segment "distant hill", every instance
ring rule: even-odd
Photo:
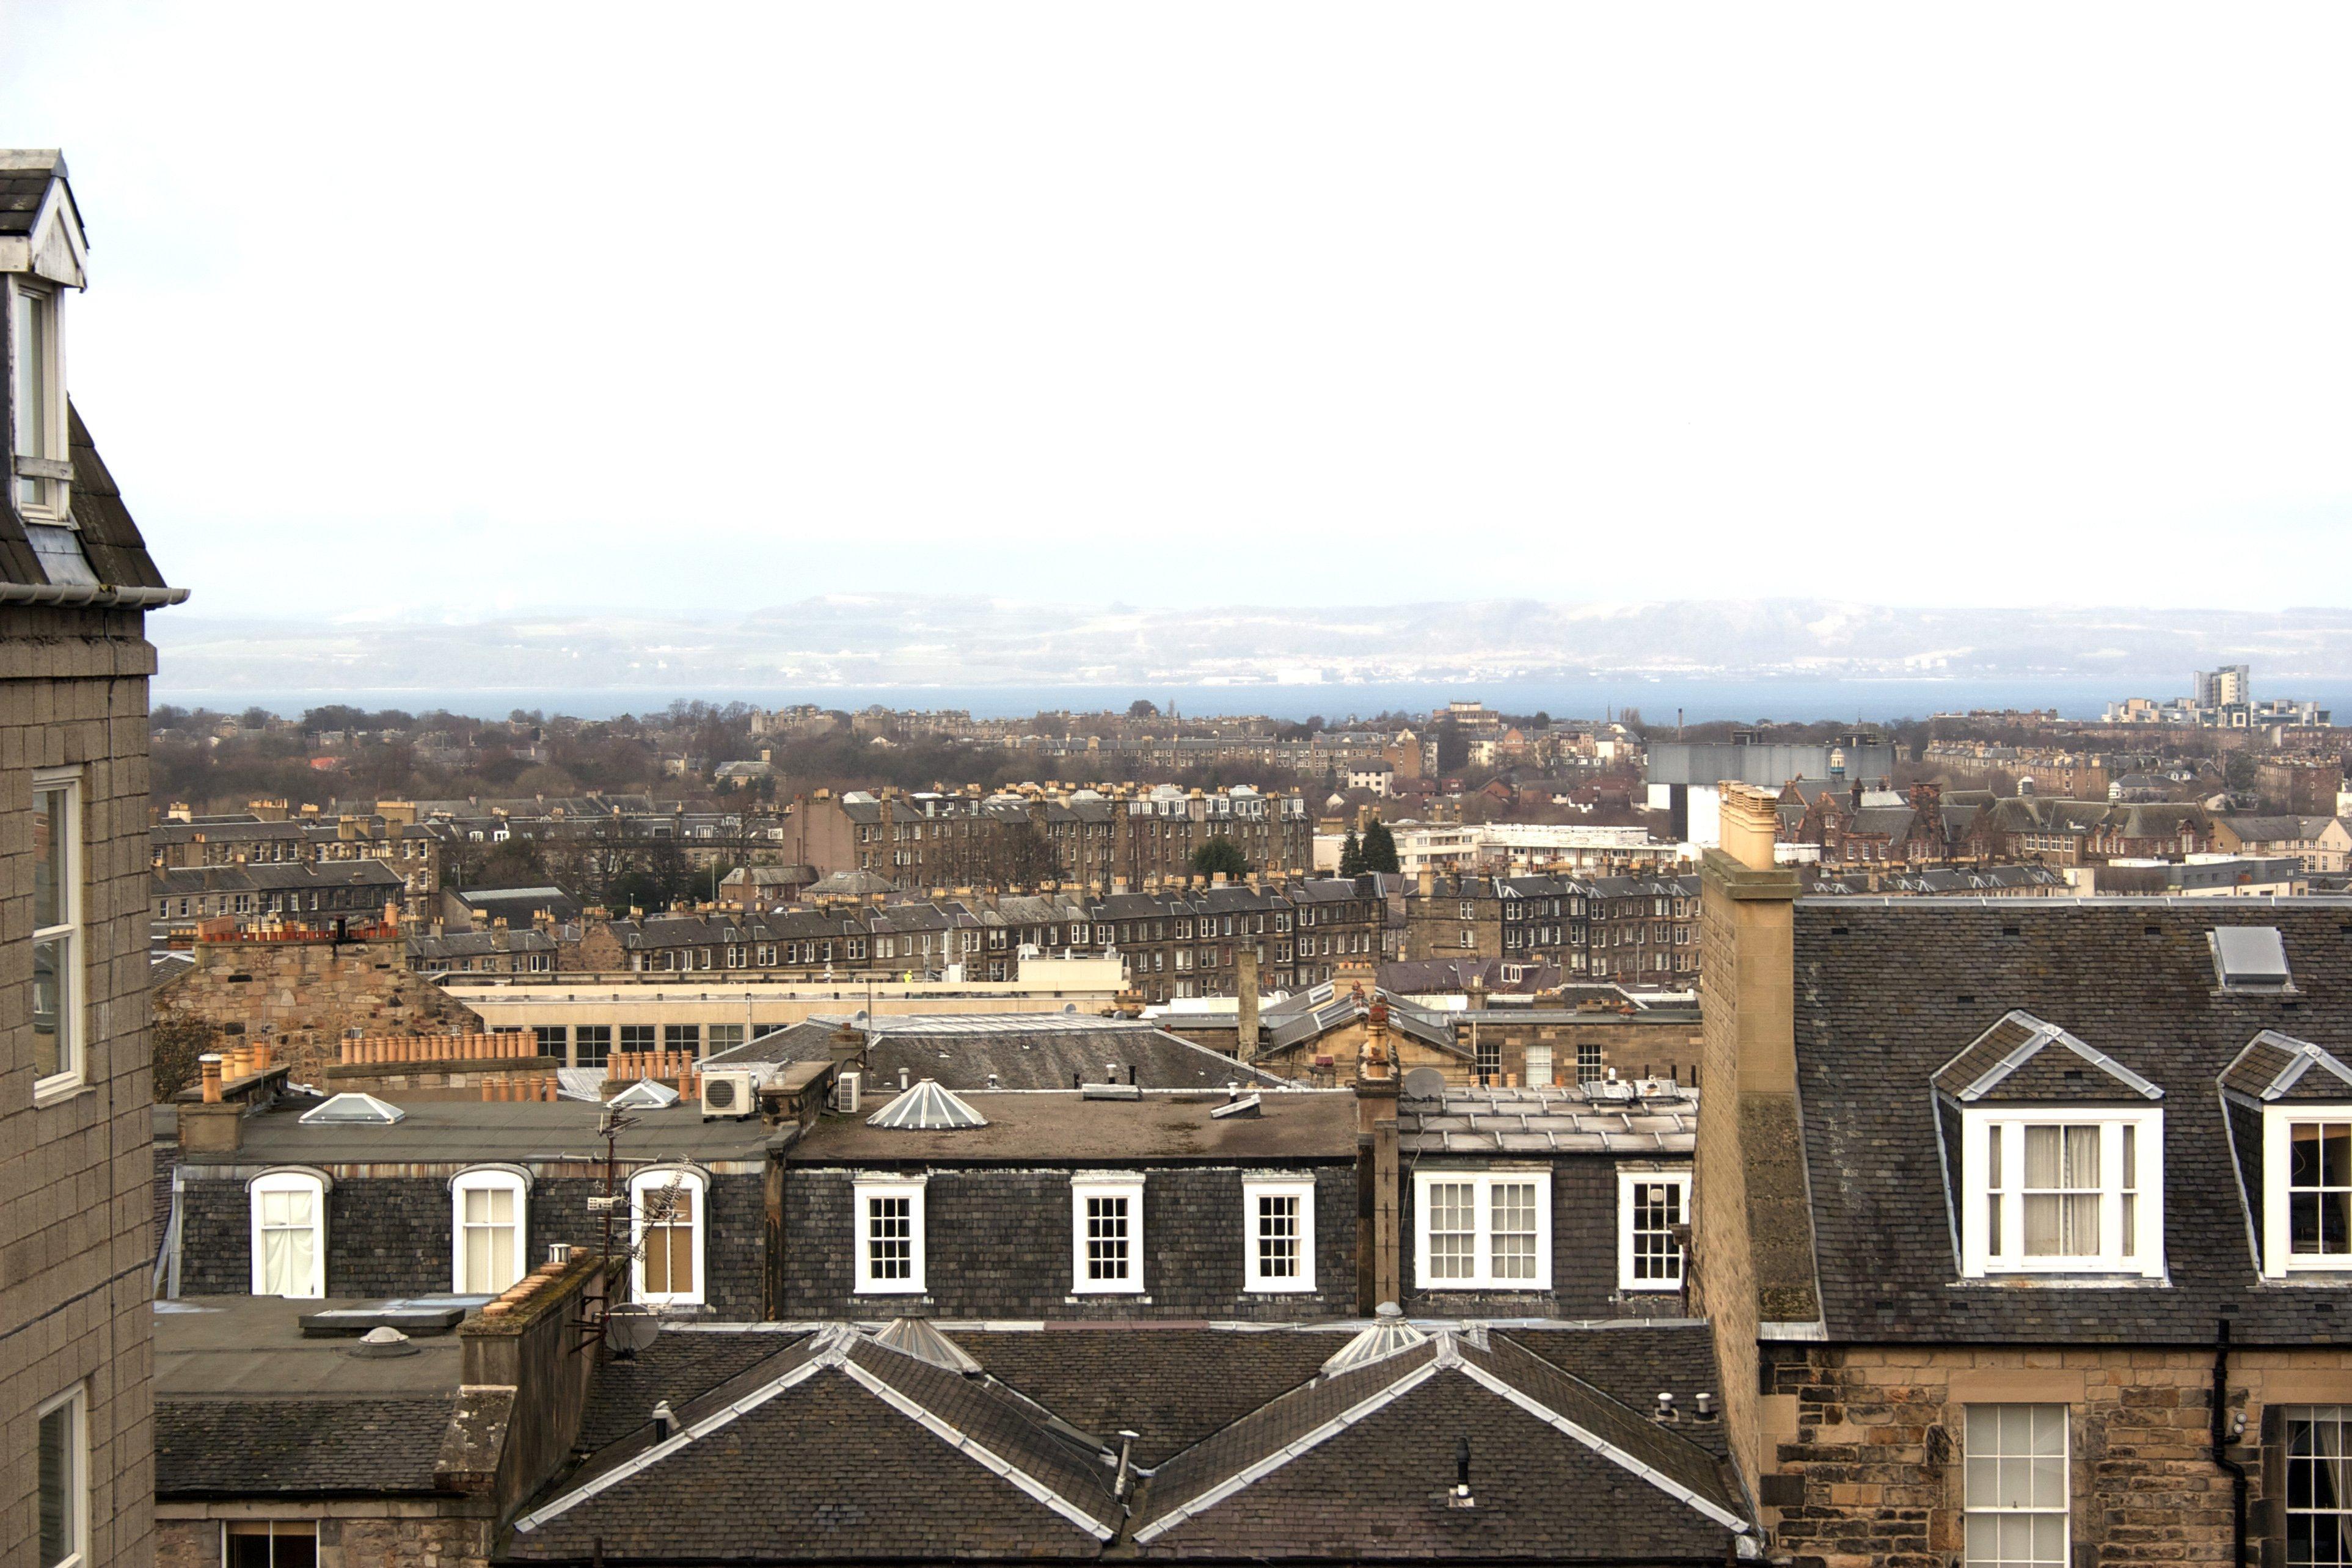
[[[298,622],[215,619],[178,610],[149,618],[150,634],[163,650],[168,687],[213,692],[409,686],[438,690],[611,688],[770,690],[784,686],[1129,685],[1139,690],[1223,682],[1510,682],[1620,674],[1715,679],[1939,677],[1973,680],[2113,679],[2117,694],[2184,690],[2188,671],[2222,662],[2252,662],[2263,691],[2352,674],[2352,610],[2291,610],[2269,613],[2192,611],[1901,608],[1829,600],[1575,603],[1496,600],[1369,607],[1309,605],[1154,610],[940,597],[832,594],[758,610],[688,619],[588,611],[455,624],[417,619]]]

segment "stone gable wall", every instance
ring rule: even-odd
[[[404,945],[396,939],[343,943],[199,942],[194,950],[194,967],[153,993],[155,1015],[189,1020],[230,1040],[268,1038],[296,1081],[320,1084],[346,1031],[356,1028],[372,1036],[429,1033],[457,1028],[472,1034],[483,1031],[482,1019],[426,978],[406,970]]]

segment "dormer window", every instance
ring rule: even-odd
[[[2013,1272],[2161,1273],[2160,1186],[2154,1179],[2163,1117],[2159,1110],[2086,1113],[2066,1108],[2006,1108],[1968,1114],[1964,1124],[1966,1186],[1976,1197],[1964,1221],[1965,1272],[1972,1277]]]
[[[1948,1168],[1963,1278],[2033,1274],[2117,1274],[2163,1278],[2163,1118],[2161,1089],[2065,1030],[2023,1012],[2011,1012],[1940,1070],[1934,1079],[1948,1153],[1958,1152],[1958,1169]]]
[[[2243,1189],[2256,1209],[2263,1275],[2274,1281],[2298,1274],[2352,1271],[2352,1068],[2318,1045],[2267,1030],[2255,1037],[2221,1075],[2224,1110]]]

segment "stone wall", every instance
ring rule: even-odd
[[[1780,1343],[1763,1346],[1764,1426],[1769,1447],[1762,1491],[1778,1548],[1802,1568],[1959,1563],[1963,1552],[1967,1407],[1970,1404],[2060,1402],[2068,1406],[2073,1561],[2112,1568],[2125,1564],[2231,1562],[2231,1480],[2209,1458],[2211,1348],[1839,1346]],[[2352,1401],[2352,1365],[2339,1348],[2245,1350],[2231,1354],[2230,1409],[2245,1413],[2250,1485],[2250,1562],[2273,1562],[2283,1521],[2268,1504],[2278,1490],[2274,1447],[2284,1435],[2278,1410],[2286,1404]]]
[[[491,1521],[440,1511],[462,1503],[454,1498],[445,1502],[428,1500],[399,1503],[373,1500],[320,1503],[312,1500],[281,1505],[226,1503],[211,1507],[181,1503],[161,1505],[155,1534],[155,1568],[219,1568],[223,1561],[222,1529],[226,1519],[254,1520],[271,1518],[315,1522],[319,1534],[318,1568],[487,1568],[493,1542]]]
[[[1294,1322],[1353,1312],[1356,1286],[1356,1172],[1350,1164],[1315,1168],[1315,1291],[1255,1294],[1244,1291],[1244,1172],[1238,1167],[1154,1170],[1145,1172],[1142,1229],[1143,1295],[1074,1295],[1071,1170],[1006,1167],[931,1170],[925,1193],[925,1284],[923,1296],[856,1296],[853,1172],[788,1166],[784,1182],[783,1317],[917,1315],[1034,1318],[1155,1317]]]
[[[336,1176],[328,1199],[326,1293],[333,1297],[382,1298],[446,1292],[453,1284],[453,1208],[446,1174],[418,1176]],[[251,1283],[251,1222],[246,1183],[257,1167],[184,1166],[181,1294],[187,1296],[248,1294]],[[760,1175],[713,1175],[706,1240],[706,1300],[715,1316],[730,1322],[761,1319],[763,1181]],[[549,1244],[562,1242],[602,1249],[604,1218],[589,1213],[588,1199],[604,1189],[600,1177],[544,1176],[533,1181],[526,1206],[527,1260],[544,1260]],[[624,1214],[614,1224],[617,1243],[625,1249],[628,1227]]]
[[[346,1031],[356,1028],[370,1035],[415,1034],[457,1029],[479,1033],[481,1019],[424,977],[407,971],[404,944],[397,938],[341,943],[230,941],[196,943],[194,967],[153,993],[155,1013],[187,1019],[228,1037],[270,1037],[277,1044],[277,1061],[292,1065],[296,1081],[320,1084]]]
[[[149,1281],[152,1257],[147,1009],[147,683],[155,661],[137,611],[75,610],[0,605],[0,1427],[11,1434],[0,1476],[0,1562],[31,1563],[36,1553],[34,1412],[78,1385],[86,1398],[89,1494],[89,1568],[143,1568],[152,1552],[152,1483]],[[37,770],[71,769],[81,789],[84,1075],[80,1085],[36,1103],[32,1025],[33,833],[30,806]]]

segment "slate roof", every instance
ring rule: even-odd
[[[1962,1103],[2068,1101],[2108,1103],[2162,1100],[2162,1090],[2065,1030],[2021,1011],[2011,1012],[1935,1074],[1935,1087]]]
[[[1456,1042],[1451,1024],[1441,1015],[1425,1012],[1376,985],[1370,999],[1353,995],[1337,996],[1335,983],[1327,981],[1296,993],[1263,1009],[1260,1017],[1268,1049],[1279,1050],[1322,1037],[1368,1016],[1371,998],[1389,1003],[1389,1027],[1401,1034],[1467,1061],[1471,1053]]]
[[[1075,1082],[1101,1083],[1133,1074],[1143,1088],[1218,1090],[1230,1081],[1276,1086],[1288,1081],[1149,1024],[1073,1012],[887,1016],[854,1025],[865,1037],[868,1092],[896,1092],[902,1074],[909,1085],[926,1077],[958,1093],[988,1089],[1069,1089]],[[819,1016],[712,1055],[709,1064],[780,1063],[828,1059],[842,1019]]]
[[[1645,1095],[1630,1082],[1539,1088],[1480,1088],[1449,1085],[1440,1100],[1401,1099],[1397,1117],[1400,1150],[1426,1154],[1690,1154],[1694,1148],[1698,1108],[1697,1088],[1660,1083]]]
[[[1421,1346],[1332,1378],[1318,1368],[1359,1324],[1265,1329],[1168,1324],[989,1328],[945,1323],[946,1337],[982,1368],[963,1376],[892,1351],[845,1326],[740,1333],[667,1327],[639,1362],[607,1366],[592,1394],[586,1429],[604,1448],[540,1493],[511,1539],[515,1560],[677,1562],[1139,1556],[1360,1561],[1411,1556],[1721,1563],[1745,1531],[1720,1457],[1720,1423],[1657,1423],[1643,1413],[1656,1388],[1689,1395],[1717,1386],[1706,1325],[1463,1332],[1438,1326]],[[1119,1430],[1136,1432],[1130,1518],[1111,1497]],[[1473,1510],[1445,1507],[1461,1436],[1472,1443]],[[644,1417],[656,1399],[668,1399],[690,1436],[663,1444]]]
[[[836,1325],[765,1360],[703,1399],[677,1408],[679,1437],[648,1444],[628,1437],[549,1490],[535,1509],[518,1520],[509,1555],[520,1561],[581,1561],[594,1556],[693,1561],[1095,1557],[1116,1529],[1110,1470],[1101,1455],[1002,1388],[929,1366]]]
[[[200,1400],[158,1396],[154,1411],[156,1495],[160,1498],[264,1494],[413,1493],[435,1491],[435,1463],[456,1405],[455,1391],[441,1395],[330,1401],[270,1398]]]
[[[405,878],[388,862],[373,859],[314,862],[260,862],[156,869],[151,873],[152,896],[195,896],[222,893],[300,891],[341,887],[374,887],[394,894],[405,890]]]
[[[2352,1067],[2324,1048],[2275,1030],[2266,1030],[2255,1037],[2220,1076],[2221,1087],[2260,1103],[2294,1102],[2341,1103],[2352,1100]]]
[[[355,1358],[351,1338],[308,1338],[299,1332],[300,1315],[352,1302],[225,1296],[159,1303],[154,1320],[156,1490],[162,1496],[416,1492],[436,1490],[434,1468],[458,1393],[462,1354],[455,1335],[419,1335],[414,1355],[390,1359]]]
[[[1743,1525],[1718,1458],[1509,1341],[1447,1332],[1401,1354],[1300,1388],[1176,1456],[1150,1479],[1131,1537],[1145,1557],[1510,1557],[1559,1562],[1727,1558]],[[1450,1508],[1446,1494],[1458,1475],[1452,1437],[1468,1440],[1474,1508]]]
[[[1834,1341],[2208,1343],[2221,1316],[2245,1343],[2342,1343],[2352,1340],[2331,1290],[2261,1282],[2216,1080],[2267,1030],[2352,1057],[2352,900],[2306,899],[1798,901],[1795,923],[1796,1058],[1816,1264],[1827,1332]],[[2164,1116],[2166,1281],[2113,1285],[1960,1283],[1948,1206],[1934,1077],[2014,1010],[2055,1025],[2162,1091]],[[2224,992],[2216,987],[2207,933],[2221,924],[2279,928],[2298,988],[2287,996]]]

